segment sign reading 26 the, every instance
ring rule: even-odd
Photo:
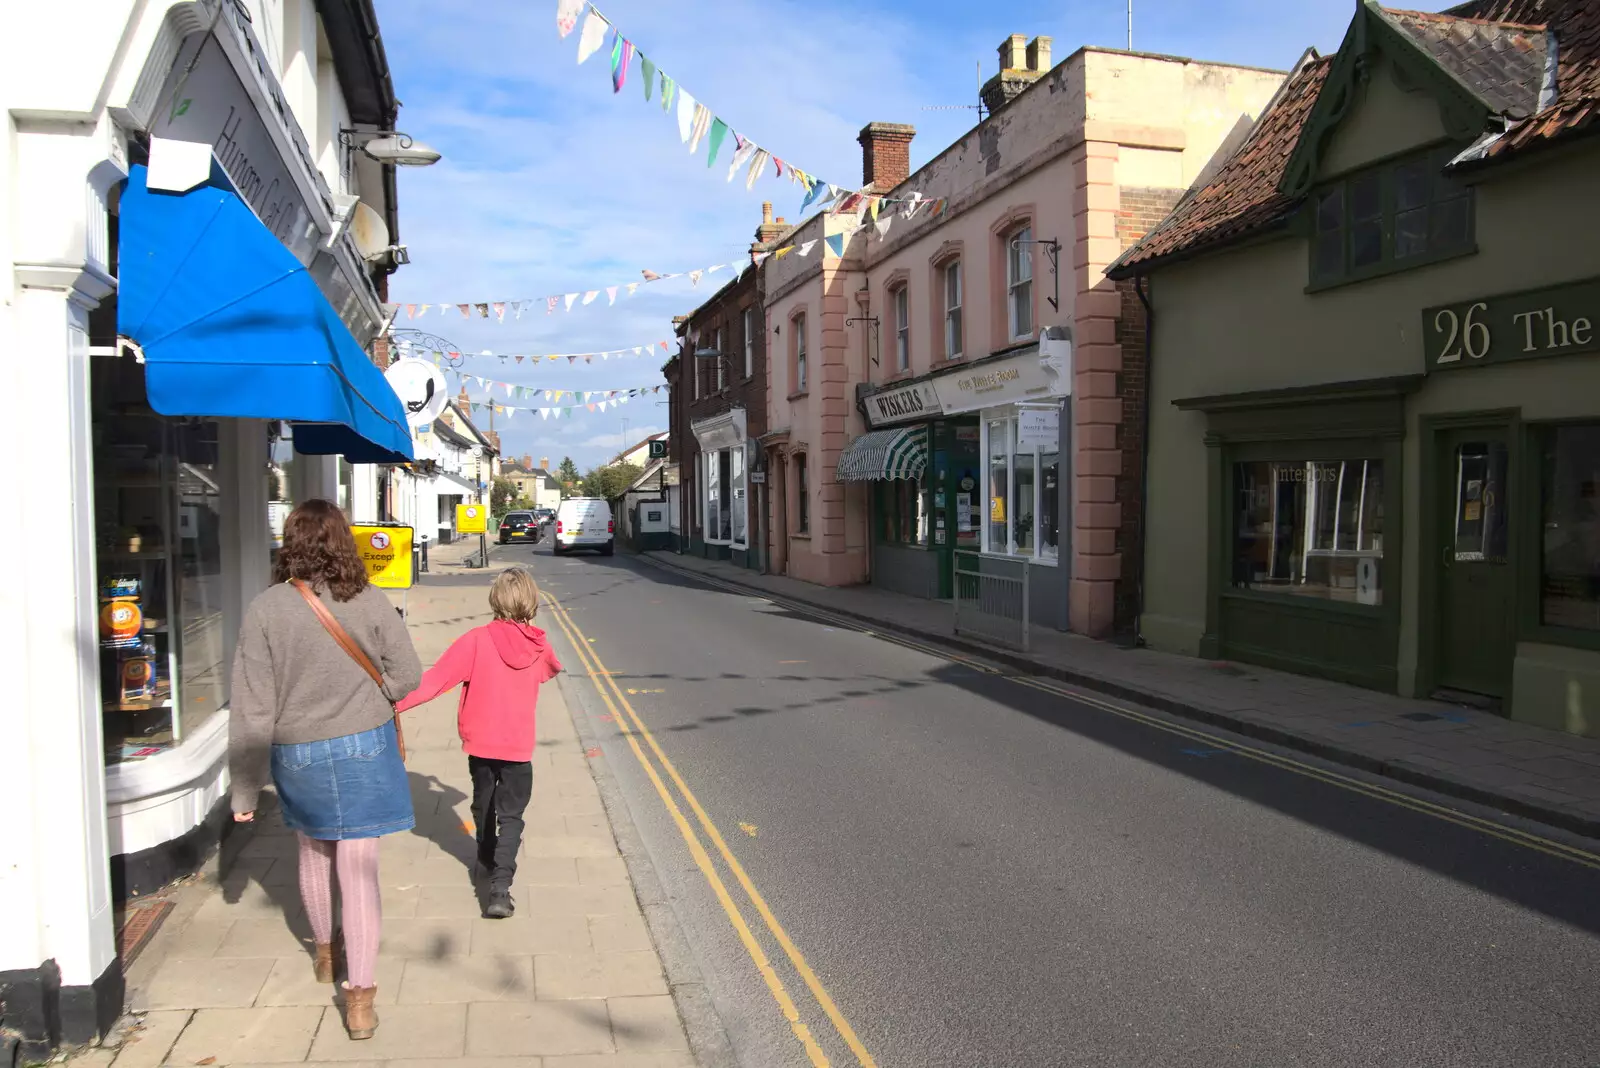
[[[1459,363],[1464,354],[1470,359],[1481,360],[1489,354],[1492,339],[1488,327],[1479,316],[1489,308],[1487,302],[1480,301],[1470,304],[1463,315],[1450,308],[1441,308],[1435,314],[1433,326],[1435,333],[1444,337],[1435,364]]]
[[[1425,371],[1430,372],[1518,360],[1600,351],[1600,278],[1554,287],[1427,308],[1423,312]]]

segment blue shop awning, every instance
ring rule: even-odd
[[[146,363],[146,384],[150,407],[163,415],[291,420],[297,452],[343,455],[355,463],[403,462],[412,459],[411,437],[400,400],[322,294],[311,274],[271,233],[215,166],[210,181],[183,194],[148,190],[145,166],[134,166],[121,199],[118,312],[118,332],[141,346]]]
[[[837,477],[840,482],[852,481],[916,479],[921,477],[928,461],[928,439],[926,426],[913,426],[872,431],[855,439],[841,452],[837,469]]]

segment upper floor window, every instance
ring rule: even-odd
[[[891,291],[891,301],[893,312],[896,371],[907,371],[910,366],[909,335],[909,308],[908,285],[902,284]]]
[[[725,347],[725,328],[718,326],[715,337],[715,348],[717,353],[716,364],[716,372],[717,391],[720,392],[726,389],[727,379],[728,356]]]
[[[1007,319],[1010,337],[1014,339],[1026,337],[1033,332],[1032,261],[1032,226],[1024,226],[1010,234],[1006,241]]]
[[[755,350],[759,327],[757,310],[754,306],[743,310],[743,335],[744,375],[746,379],[753,377],[755,362]]]
[[[943,266],[940,271],[944,304],[944,354],[947,359],[958,359],[963,353],[962,286],[961,260],[955,259]]]
[[[794,357],[794,372],[793,379],[795,392],[805,392],[807,388],[806,315],[800,314],[792,320],[791,328],[793,333]]]
[[[697,401],[702,397],[702,383],[703,363],[696,354],[697,342],[692,339],[688,352],[690,368],[693,378],[693,398]]]
[[[795,454],[795,482],[796,498],[795,529],[796,533],[804,534],[809,533],[809,485],[807,456],[803,453]]]
[[[1444,175],[1448,151],[1435,150],[1356,172],[1316,192],[1312,199],[1313,225],[1310,278],[1313,287],[1352,281],[1472,252],[1473,248],[1473,191]]]

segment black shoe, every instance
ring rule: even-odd
[[[483,917],[491,919],[503,919],[511,917],[515,911],[515,904],[508,889],[495,888],[490,890],[483,911]]]

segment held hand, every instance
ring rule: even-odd
[[[235,822],[240,823],[246,823],[253,822],[255,813],[252,811],[247,812],[236,812],[233,816]]]

